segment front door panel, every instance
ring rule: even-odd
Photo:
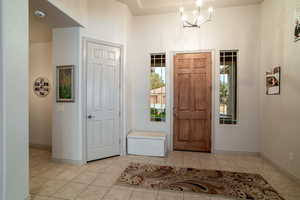
[[[184,150],[210,152],[211,150],[211,53],[192,53],[190,54],[177,54],[174,58],[175,67],[174,80],[174,150]]]

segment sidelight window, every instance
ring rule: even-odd
[[[237,124],[237,60],[238,52],[239,51],[236,50],[232,51],[220,51],[220,92],[219,90],[220,96],[220,124]]]
[[[159,54],[151,54],[151,64],[150,85],[150,115],[151,121],[165,122],[166,118],[166,55],[165,53],[161,53]]]

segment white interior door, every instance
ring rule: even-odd
[[[89,161],[120,155],[120,79],[120,48],[99,44],[95,42],[88,42],[87,47],[87,119],[87,161]]]

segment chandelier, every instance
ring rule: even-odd
[[[179,11],[180,11],[181,18],[182,22],[184,28],[194,28],[192,27],[200,28],[201,26],[202,25],[212,20],[212,15],[214,10],[213,7],[209,7],[208,9],[208,13],[206,17],[202,16],[201,9],[203,5],[203,0],[195,0],[196,8],[193,12],[193,19],[194,20],[190,21],[185,13],[184,7],[181,7]]]

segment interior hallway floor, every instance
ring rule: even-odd
[[[169,153],[167,158],[148,157],[138,156],[121,156],[93,162],[83,166],[72,165],[55,163],[51,161],[51,152],[34,149],[30,149],[30,186],[31,200],[224,200],[228,198],[195,194],[180,192],[155,191],[142,189],[114,186],[115,181],[130,162],[147,163],[162,165],[168,165],[184,167],[190,167],[202,169],[214,169],[253,173],[257,173],[262,175],[286,200],[300,200],[300,186],[276,169],[266,161],[257,156],[239,155],[208,154],[191,152],[179,152],[177,151]]]

